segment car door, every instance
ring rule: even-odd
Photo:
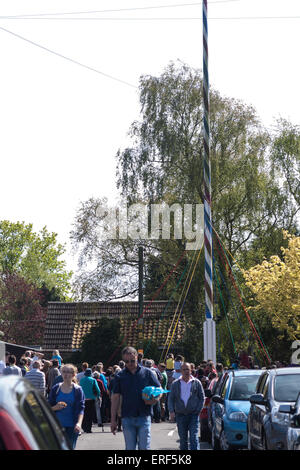
[[[216,403],[215,412],[215,434],[218,438],[219,437],[222,430],[223,417],[225,408],[224,409],[224,404],[220,403]],[[224,401],[229,382],[229,376],[226,376],[220,390],[220,396]]]
[[[211,398],[210,403],[210,405],[208,409],[208,424],[210,431],[212,431],[214,424],[215,416],[215,412],[216,402],[215,404]],[[213,388],[212,392],[212,396],[215,395],[219,395],[221,389],[224,382],[224,380],[227,376],[228,374],[226,373],[221,376],[218,381]]]
[[[255,405],[256,407],[256,434],[257,438],[256,443],[259,447],[263,448],[264,433],[265,435],[264,426],[265,420],[269,411],[266,405]],[[266,375],[266,379],[263,381],[260,394],[261,393],[263,395],[265,400],[268,398],[268,394],[270,381],[270,377],[267,373]]]
[[[260,422],[261,416],[261,410],[260,405],[256,404],[252,404],[251,409],[249,415],[249,431],[251,436],[252,442],[255,446],[261,446],[261,426]],[[268,379],[268,374],[266,373],[261,376],[257,385],[256,394],[263,394],[264,388],[266,383]]]
[[[56,418],[45,400],[35,391],[32,390],[23,395],[20,401],[20,412],[40,450],[69,450],[70,446]]]

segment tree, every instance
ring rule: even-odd
[[[118,152],[117,184],[123,195],[131,202],[139,199],[153,203],[165,202],[170,205],[175,202],[182,204],[186,202],[202,203],[203,199],[203,149],[202,126],[203,109],[202,102],[202,80],[200,72],[185,66],[170,64],[160,77],[144,76],[140,81],[141,122],[133,122],[129,134],[132,138],[132,146]],[[210,96],[211,165],[212,169],[212,213],[214,229],[221,234],[229,250],[234,254],[247,247],[254,238],[260,236],[274,224],[284,228],[290,227],[295,220],[295,214],[289,203],[287,195],[269,173],[270,163],[266,157],[270,142],[270,136],[261,124],[254,109],[238,100],[221,97],[217,91],[211,89]]]
[[[0,319],[1,329],[4,334],[3,340],[7,342],[26,345],[42,345],[46,316],[46,309],[41,306],[40,301],[40,295],[38,289],[31,283],[27,281],[18,274],[14,273],[12,274],[2,275],[0,282]]]
[[[290,178],[291,185],[282,185],[282,176],[276,169],[277,152],[276,139],[279,135],[272,136],[262,125],[254,108],[238,100],[222,97],[218,91],[211,89],[210,98],[210,111],[212,191],[212,208],[213,228],[234,258],[246,269],[262,261],[265,256],[281,252],[283,228],[294,234],[298,230],[297,209],[294,196],[297,179]],[[200,72],[183,65],[170,64],[159,77],[143,76],[140,80],[141,117],[130,128],[131,145],[117,152],[117,185],[127,205],[140,202],[148,205],[166,203],[169,207],[176,203],[182,206],[186,203],[201,204],[203,200],[202,76]],[[103,240],[99,238],[97,212],[99,200],[91,199],[82,205],[76,216],[72,239],[76,248],[80,248],[80,258],[82,265],[87,265],[91,260],[95,262],[94,270],[86,270],[77,280],[80,294],[95,299],[109,299],[137,294],[138,246],[143,245],[145,256],[145,290],[147,298],[151,298],[184,252],[183,262],[176,269],[176,275],[171,278],[160,294],[160,298],[171,294],[186,264],[193,256],[193,251],[184,253],[186,239],[154,240],[150,238],[142,240],[119,239]],[[187,331],[199,331],[203,318],[204,293],[203,269],[197,269],[185,306]],[[224,304],[231,315],[228,294],[223,292]],[[184,347],[189,351],[194,347],[186,337]],[[293,163],[297,160],[297,149],[293,142]],[[217,310],[222,313],[222,304],[219,296]],[[197,345],[201,348],[201,331],[197,338]],[[220,263],[219,255],[214,247],[214,257]],[[228,283],[228,273],[225,268],[223,276]],[[297,136],[296,128],[292,128],[293,135]]]
[[[1,273],[18,274],[27,281],[34,284],[38,289],[47,286],[48,290],[56,289],[56,293],[62,300],[67,298],[70,290],[70,282],[72,273],[67,271],[65,261],[60,259],[65,251],[64,245],[57,243],[57,233],[49,233],[45,226],[39,233],[34,233],[32,224],[26,224],[23,222],[18,222],[14,223],[6,220],[0,221],[0,269]]]
[[[279,175],[284,179],[283,184],[284,188],[289,194],[291,198],[293,198],[296,205],[295,209],[298,213],[300,205],[300,127],[294,125],[290,122],[284,119],[279,119],[277,122],[277,127],[275,136],[272,142],[271,150],[272,158],[272,169],[273,173]]]
[[[300,278],[299,274],[300,260],[300,238],[289,234],[285,231],[284,236],[288,241],[288,248],[282,248],[283,260],[276,256],[272,256],[269,261],[264,260],[262,264],[255,266],[244,272],[246,284],[250,289],[253,294],[256,305],[253,309],[257,311],[263,312],[270,318],[272,325],[279,331],[279,338],[284,336],[284,331],[290,340],[300,338]]]
[[[111,360],[119,362],[120,358],[120,345],[122,345],[121,324],[119,319],[102,318],[99,322],[97,326],[93,327],[87,335],[83,339],[81,349],[81,355],[82,361],[86,361],[90,364],[96,364],[101,361],[106,364]]]

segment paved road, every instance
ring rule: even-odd
[[[78,439],[77,443],[76,450],[124,450],[124,440],[123,433],[119,432],[115,435],[112,434],[110,430],[110,424],[104,424],[104,432],[97,425],[93,425],[92,432],[91,434],[87,434],[83,433]],[[160,423],[153,423],[151,430],[151,450],[178,450],[179,446],[177,429],[175,423],[165,422]],[[207,450],[211,449],[211,445],[205,442],[200,442],[201,450]]]

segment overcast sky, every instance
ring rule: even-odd
[[[202,68],[202,2],[167,0],[26,0],[0,0],[0,59],[1,63],[0,84],[0,148],[2,176],[0,185],[1,219],[32,223],[36,232],[46,225],[48,230],[58,233],[60,242],[68,244],[71,225],[80,202],[92,197],[106,196],[112,200],[117,193],[115,186],[115,154],[126,142],[126,135],[132,122],[139,118],[138,83],[142,74],[159,75],[170,61],[180,60],[195,68]],[[280,116],[300,125],[299,86],[300,0],[211,0],[208,4],[208,22],[209,72],[211,85],[223,95],[240,99],[255,107],[264,125],[268,127]],[[74,269],[75,265],[68,248],[66,258],[69,268]]]

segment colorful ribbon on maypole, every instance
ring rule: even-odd
[[[211,176],[210,153],[210,137],[209,114],[209,87],[208,64],[208,41],[207,6],[207,0],[203,0],[203,101],[204,105],[203,114],[203,130],[204,152],[204,243],[205,265],[205,313],[206,319],[213,319],[213,280],[212,257],[212,234],[211,211]]]

